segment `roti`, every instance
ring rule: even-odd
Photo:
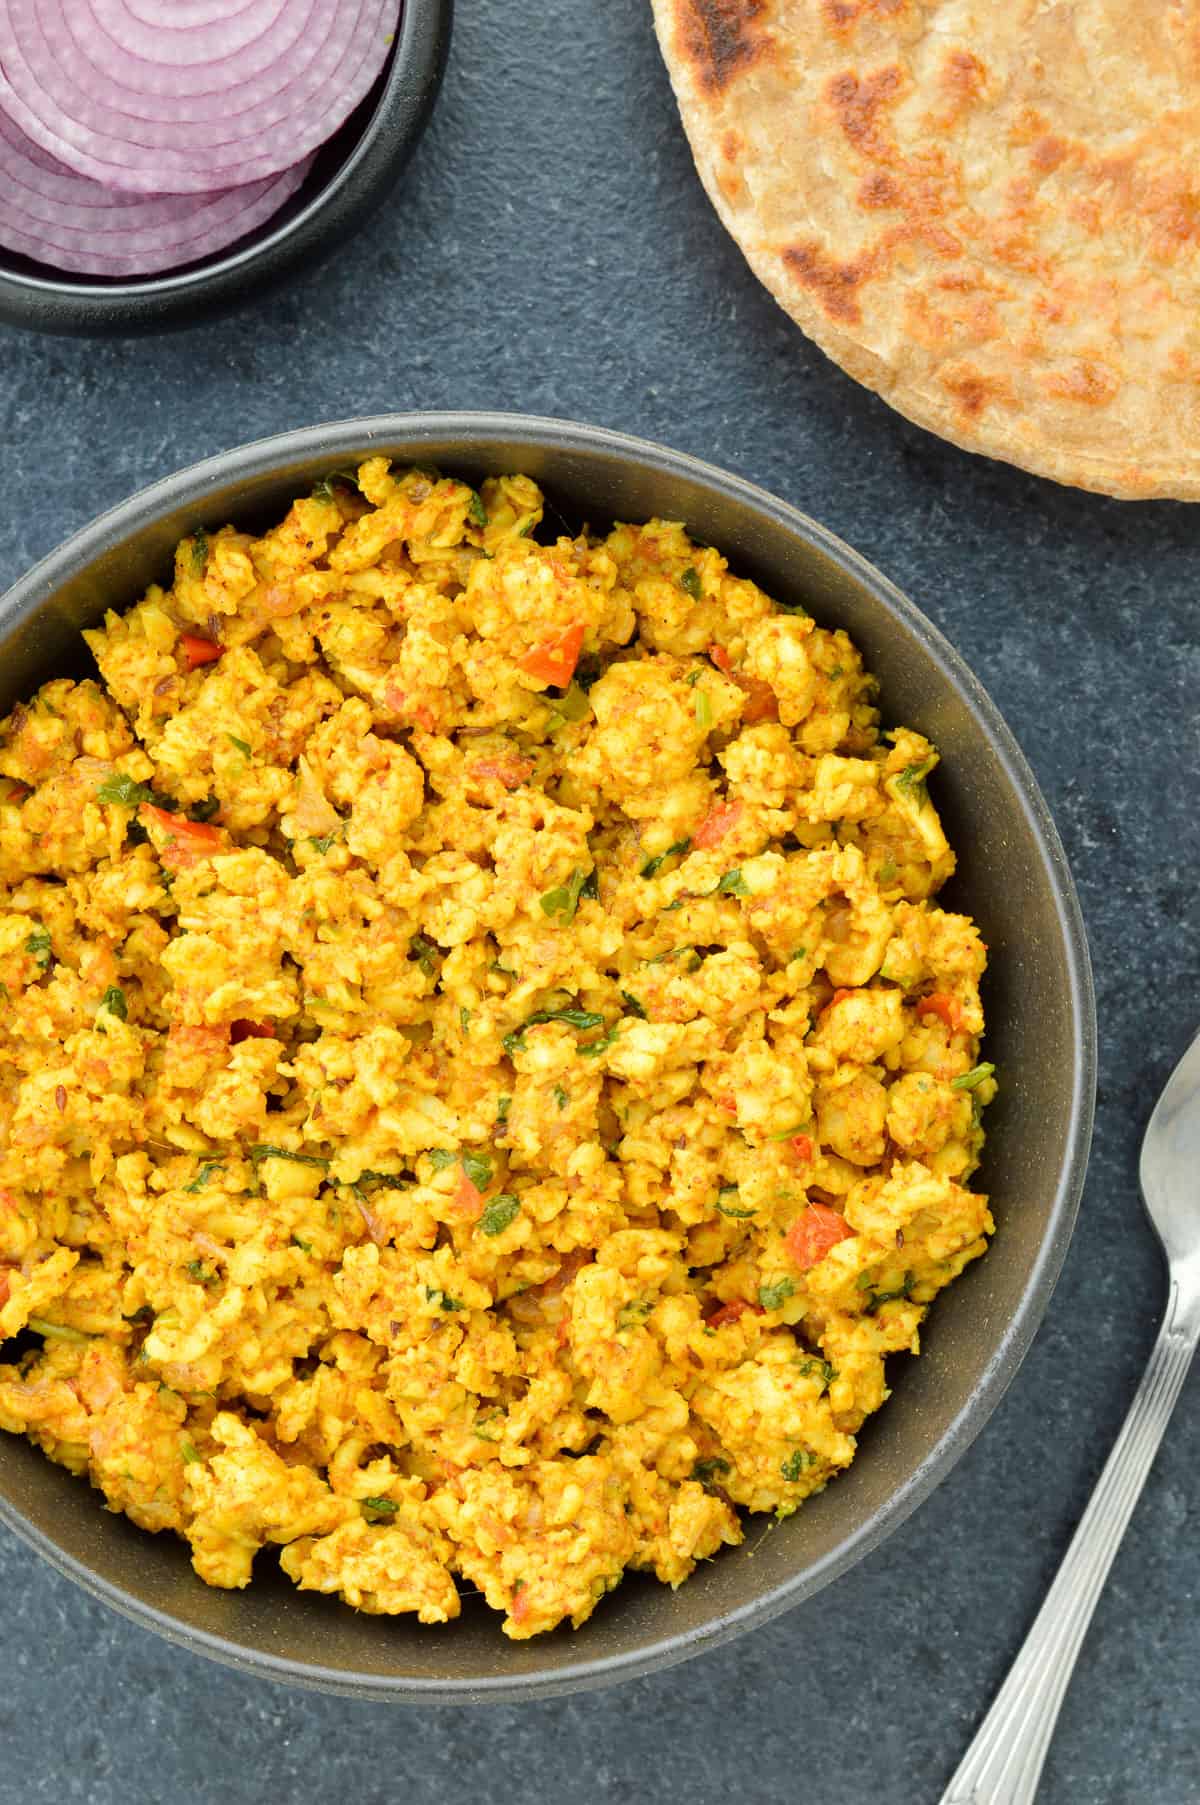
[[[1200,498],[1200,0],[653,0],[657,28],[700,175],[721,218],[773,296],[835,362],[909,418],[956,444],[1064,483],[1125,498]]]

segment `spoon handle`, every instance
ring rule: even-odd
[[[1200,1317],[1194,1297],[1182,1297],[1178,1282],[1172,1282],[1165,1319],[1134,1400],[1055,1579],[999,1693],[942,1798],[940,1805],[1032,1805],[1058,1712],[1098,1598],[1158,1448],[1200,1336]]]

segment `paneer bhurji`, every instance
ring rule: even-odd
[[[974,923],[932,903],[955,862],[925,785],[937,754],[915,731],[881,731],[873,681],[847,637],[773,601],[669,521],[554,538],[527,477],[464,483],[375,458],[302,499],[261,539],[227,528],[182,542],[172,582],[87,635],[100,680],[50,682],[0,728],[0,1415],[146,1529],[185,1536],[203,1581],[239,1588],[268,1544],[292,1580],[366,1610],[444,1623],[477,1588],[517,1639],[585,1618],[630,1567],[673,1585],[742,1532],[742,1512],[788,1514],[851,1462],[860,1425],[886,1399],[885,1356],[916,1347],[929,1301],[986,1247],[987,1201],[968,1188],[995,1079],[979,1058],[984,947]]]

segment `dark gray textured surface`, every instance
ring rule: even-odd
[[[618,1691],[523,1709],[415,1714],[296,1694],[223,1672],[109,1616],[5,1536],[0,1541],[0,1800],[183,1801],[436,1801],[745,1800],[823,1805],[932,1805],[1021,1638],[1125,1410],[1154,1332],[1162,1292],[1158,1255],[1135,1198],[1140,1127],[1163,1077],[1200,1019],[1197,579],[1200,512],[1164,504],[1129,507],[1062,490],[945,448],[860,391],[804,342],[756,285],[709,211],[693,175],[641,0],[585,8],[565,0],[462,1],[443,101],[404,187],[375,226],[314,277],[229,322],[168,339],[101,345],[0,334],[0,414],[6,446],[0,586],[93,514],[159,474],[237,441],[313,420],[397,407],[498,406],[585,418],[659,438],[741,471],[809,510],[873,558],[948,632],[991,690],[1030,756],[1056,815],[1083,894],[1098,979],[1102,1060],[1096,1148],[1078,1234],[1043,1332],[1006,1401],[948,1483],[878,1554],[802,1609],[731,1648]],[[1200,1383],[1192,1379],[1100,1608],[1050,1756],[1042,1797],[1059,1805],[1196,1805],[1200,1714]]]

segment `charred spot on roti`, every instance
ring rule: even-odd
[[[749,70],[769,52],[770,39],[765,27],[768,0],[676,0],[676,18],[683,53],[704,92],[715,94],[725,89],[734,77]]]
[[[987,71],[980,59],[966,49],[960,47],[949,52],[942,66],[941,81],[944,88],[956,99],[965,100],[977,98],[982,92],[986,81]]]
[[[944,369],[941,374],[941,386],[952,399],[963,417],[968,421],[976,421],[991,405],[1013,401],[1012,386],[1006,378],[989,375],[972,363],[961,361]]]
[[[857,193],[860,206],[867,210],[872,211],[894,208],[901,204],[900,188],[895,178],[888,171],[874,170],[866,176],[860,184]]]
[[[891,19],[905,10],[910,0],[821,0],[822,16],[830,28],[838,33],[847,34],[853,31],[861,21],[868,19]]]
[[[1120,379],[1100,361],[1085,357],[1047,374],[1042,382],[1046,392],[1060,399],[1088,407],[1106,406],[1115,398],[1121,387]]]
[[[717,173],[717,179],[723,193],[730,202],[736,201],[743,188],[741,162],[745,152],[745,140],[738,131],[731,129],[723,134],[720,147],[720,161]]]
[[[871,273],[871,259],[863,257],[849,262],[839,262],[814,240],[806,243],[786,248],[782,253],[783,260],[791,273],[814,297],[830,319],[845,324],[857,324],[861,319],[858,290]]]
[[[873,161],[889,161],[895,157],[894,141],[884,128],[881,118],[885,111],[898,100],[905,84],[905,75],[899,66],[891,65],[862,78],[851,70],[832,77],[826,87],[826,98],[834,113],[843,134],[861,155]]]

